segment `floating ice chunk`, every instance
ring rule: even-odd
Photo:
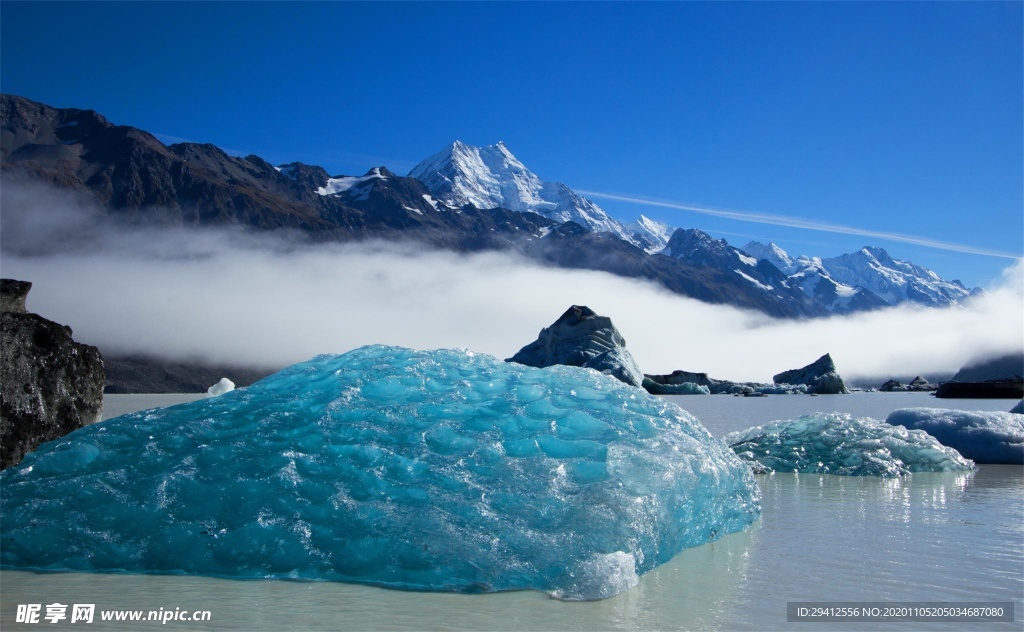
[[[953,449],[940,444],[935,438],[920,430],[909,430],[867,418],[861,419],[838,413],[816,413],[791,421],[775,422],[727,435],[724,439],[742,459],[750,461],[755,473],[786,472],[805,472],[843,475],[898,476],[912,472],[970,470],[974,465]]]
[[[1024,464],[1024,417],[1010,412],[979,412],[924,408],[911,408],[893,411],[887,418],[887,423],[926,431],[944,445],[954,448],[964,456],[980,463]]]
[[[224,377],[216,384],[210,387],[207,392],[210,397],[222,395],[235,389],[235,384],[228,378]]]
[[[1024,414],[1024,400],[1021,400],[1008,412],[1020,414]]]
[[[759,493],[749,468],[687,412],[606,375],[575,367],[532,368],[465,351],[418,351],[372,345],[338,356],[321,356],[286,369],[244,389],[169,408],[135,413],[88,426],[29,454],[19,466],[0,472],[0,565],[10,568],[200,574],[239,578],[301,578],[352,581],[414,590],[486,591],[538,588],[568,600],[605,598],[636,584],[637,577],[681,551],[745,527],[760,515]]]

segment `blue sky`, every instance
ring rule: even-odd
[[[93,108],[112,120],[173,138],[210,142],[231,151],[257,154],[277,164],[295,160],[322,165],[335,175],[361,173],[381,163],[401,174],[454,139],[477,145],[503,141],[535,174],[585,191],[620,220],[643,214],[675,226],[701,228],[740,247],[751,239],[775,241],[794,254],[833,256],[871,244],[971,285],[986,285],[1024,252],[1024,3],[184,3],[180,2],[50,3],[0,2],[0,89],[59,107]],[[740,211],[740,215],[701,213],[679,207]]]

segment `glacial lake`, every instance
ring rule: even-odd
[[[207,610],[211,615],[209,622],[117,622],[69,623],[70,618],[53,626],[99,630],[159,629],[202,630],[786,630],[1022,630],[1024,606],[1024,467],[984,464],[976,472],[916,474],[898,479],[782,474],[756,476],[763,495],[763,517],[749,529],[680,553],[670,562],[642,576],[637,588],[599,602],[562,602],[535,591],[477,595],[406,592],[331,582],[241,581],[201,577],[0,571],[0,630],[50,628],[50,623],[16,624],[18,605],[46,604],[95,604],[96,610]],[[716,435],[814,412],[844,412],[883,420],[894,409],[919,406],[968,410],[1009,410],[1014,400],[938,400],[925,393],[858,393],[842,396],[772,396],[764,398],[721,396],[666,396],[696,416]],[[1014,602],[1015,618],[1013,623],[787,623],[787,602],[806,602]],[[107,395],[105,416],[197,399],[202,395]]]

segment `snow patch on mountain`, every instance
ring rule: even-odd
[[[360,177],[342,176],[329,178],[325,185],[317,189],[317,193],[323,196],[347,193],[359,200],[366,200],[375,180],[382,180],[387,178],[379,168],[373,168],[365,175]]]
[[[738,269],[733,271],[748,281],[755,286],[761,289],[766,291],[770,291],[775,290],[773,286],[765,284]]]

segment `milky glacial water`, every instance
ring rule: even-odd
[[[678,554],[672,561],[644,575],[638,587],[607,600],[581,603],[562,602],[533,591],[480,595],[405,592],[330,582],[244,581],[200,577],[0,571],[0,630],[70,627],[119,630],[137,629],[496,630],[1021,630],[1024,595],[1024,467],[985,464],[973,473],[920,473],[897,479],[786,474],[756,477],[763,494],[763,515],[750,529]],[[717,436],[752,426],[813,412],[844,412],[883,419],[895,408],[926,406],[971,410],[1009,410],[1013,400],[938,400],[921,393],[859,393],[845,396],[772,396],[764,399],[723,396],[667,397],[696,415]],[[787,601],[1014,601],[1016,620],[1012,623],[807,624],[786,622]],[[210,610],[209,622],[117,622],[16,624],[18,604],[95,604],[97,610]],[[171,403],[166,396],[108,396],[104,412],[111,414]]]

